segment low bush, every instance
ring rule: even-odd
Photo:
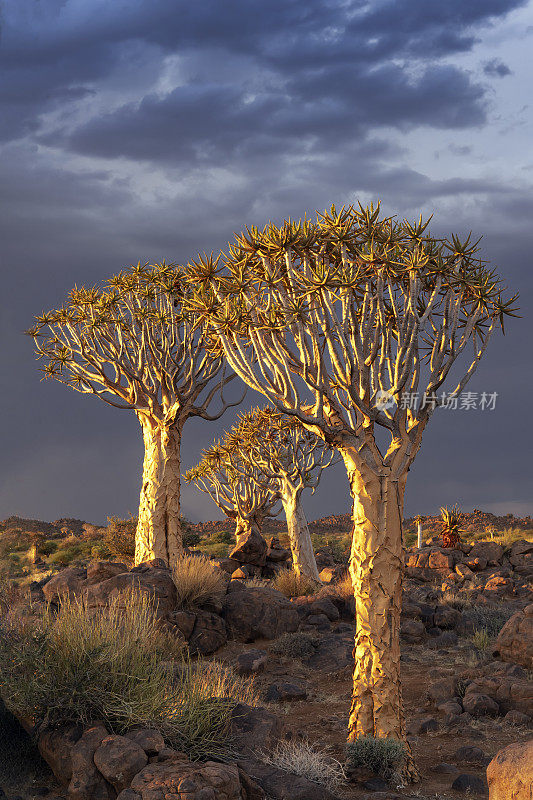
[[[112,557],[129,564],[133,563],[135,555],[135,535],[137,524],[137,517],[131,516],[130,518],[124,519],[114,516],[108,517],[108,525],[103,536],[103,541]]]
[[[261,754],[264,761],[285,771],[306,778],[311,781],[324,786],[333,791],[346,779],[342,765],[335,759],[314,747],[306,741],[285,741],[280,743],[271,753]]]
[[[316,592],[319,586],[316,582],[304,575],[299,574],[295,571],[291,569],[284,569],[278,573],[272,582],[272,587],[280,592],[289,598],[293,597],[310,595]]]
[[[192,758],[210,757],[223,758],[229,747],[228,737],[231,706],[237,701],[252,702],[255,696],[250,680],[237,678],[219,666],[192,665],[183,660],[183,644],[159,629],[150,597],[131,591],[130,596],[117,598],[106,608],[88,611],[83,601],[64,601],[56,617],[47,610],[43,611],[37,623],[9,615],[4,617],[0,631],[0,691],[8,708],[19,716],[56,724],[63,722],[85,723],[102,719],[111,732],[122,733],[135,726],[150,727],[160,731],[169,745],[185,751]],[[167,666],[174,659],[179,659],[179,680],[175,679]]]
[[[193,608],[207,603],[216,604],[220,602],[226,591],[226,581],[222,572],[207,557],[200,555],[184,555],[178,559],[173,571],[173,578],[177,592],[177,607],[182,608]]]
[[[399,770],[405,761],[406,749],[404,742],[394,738],[379,738],[371,736],[359,736],[356,740],[348,742],[346,747],[347,761],[347,767],[353,769],[365,767],[386,780],[390,780]]]
[[[270,647],[271,652],[283,656],[291,658],[302,659],[312,656],[320,640],[319,634],[308,632],[298,632],[282,634],[279,638],[273,641]]]
[[[479,605],[473,604],[463,607],[463,615],[464,619],[467,623],[471,623],[474,632],[482,630],[486,632],[487,636],[492,639],[496,638],[503,626],[509,618],[510,613],[498,608],[485,605]]]

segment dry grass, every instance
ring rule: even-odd
[[[8,707],[19,716],[52,723],[104,721],[110,731],[122,733],[133,727],[147,727],[159,730],[169,745],[186,752],[192,759],[206,757],[225,758],[231,745],[228,739],[231,708],[235,702],[255,703],[257,699],[252,680],[235,676],[232,671],[216,664],[191,664],[184,660],[183,644],[159,628],[152,602],[146,594],[131,591],[124,605],[124,596],[117,597],[104,609],[88,609],[83,601],[64,601],[56,617],[46,610],[35,621],[10,615],[4,617],[0,631],[0,691]],[[179,677],[176,681],[168,665],[178,660]]]
[[[345,775],[342,765],[337,760],[323,752],[314,748],[309,742],[284,741],[279,743],[271,753],[262,755],[264,761],[287,772],[303,777],[313,782],[324,786],[331,790],[335,790],[339,785],[345,781]]]
[[[339,595],[342,599],[347,600],[351,599],[354,595],[352,580],[349,572],[348,571],[341,580],[334,584],[333,588],[337,595]]]
[[[173,571],[173,578],[177,592],[177,607],[186,609],[208,604],[219,604],[226,592],[226,582],[223,574],[207,557],[199,555],[185,555],[179,558]]]
[[[303,575],[299,574],[293,570],[286,569],[279,572],[274,579],[271,586],[289,598],[300,596],[310,595],[316,592],[319,586],[315,581]]]

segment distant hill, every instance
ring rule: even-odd
[[[42,534],[48,538],[76,536],[82,538],[92,538],[100,527],[74,518],[61,518],[52,522],[24,518],[17,516],[11,516],[0,522],[0,534],[17,532]],[[464,531],[475,533],[492,530],[499,531],[509,528],[533,529],[533,520],[531,516],[517,517],[512,514],[501,516],[477,509],[463,513],[461,526]],[[348,513],[323,517],[309,523],[310,533],[323,534],[345,534],[351,530],[351,518]],[[234,522],[228,519],[190,523],[190,529],[203,537],[216,532],[227,531],[233,532]],[[264,524],[263,533],[273,535],[286,530],[284,518],[268,519]],[[422,516],[425,532],[440,531],[440,515]],[[414,528],[414,517],[404,519],[404,527],[408,531]]]

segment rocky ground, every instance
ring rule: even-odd
[[[272,798],[281,800],[329,800],[333,797],[390,800],[396,797],[438,798],[487,797],[486,768],[493,757],[509,744],[531,742],[533,718],[533,543],[524,537],[506,545],[493,541],[475,541],[450,551],[431,544],[421,550],[407,549],[402,625],[402,678],[408,737],[421,778],[420,783],[401,788],[368,772],[353,770],[333,792],[264,763],[261,756],[279,741],[306,741],[344,762],[344,743],[351,687],[354,603],[342,581],[344,567],[335,560],[334,550],[320,549],[318,559],[325,585],[317,594],[288,599],[271,588],[265,576],[283,548],[275,541],[265,550],[256,542],[218,563],[227,574],[227,593],[219,605],[187,610],[176,609],[173,581],[162,563],[127,569],[123,563],[99,562],[70,567],[31,585],[33,603],[59,602],[61,596],[85,594],[91,607],[103,606],[112,595],[134,585],[156,596],[162,622],[186,640],[193,656],[221,661],[240,674],[254,674],[262,706],[236,710],[233,731],[240,756],[237,765],[196,766],[165,751],[162,742],[109,737],[100,727],[75,736],[76,762],[84,779],[68,793],[69,800],[115,796],[120,791],[120,800],[162,800],[168,798],[220,800]],[[55,778],[11,717],[0,713],[0,786],[7,798],[68,797],[64,786]],[[68,782],[54,753],[66,747],[48,739],[39,746],[59,777]],[[117,766],[131,762],[131,790]],[[490,799],[506,800],[510,798],[493,790]],[[183,794],[169,790],[183,780]]]

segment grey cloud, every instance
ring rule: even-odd
[[[502,78],[512,74],[511,69],[502,61],[496,58],[493,58],[485,63],[483,69],[484,74],[490,77],[498,77]]]

